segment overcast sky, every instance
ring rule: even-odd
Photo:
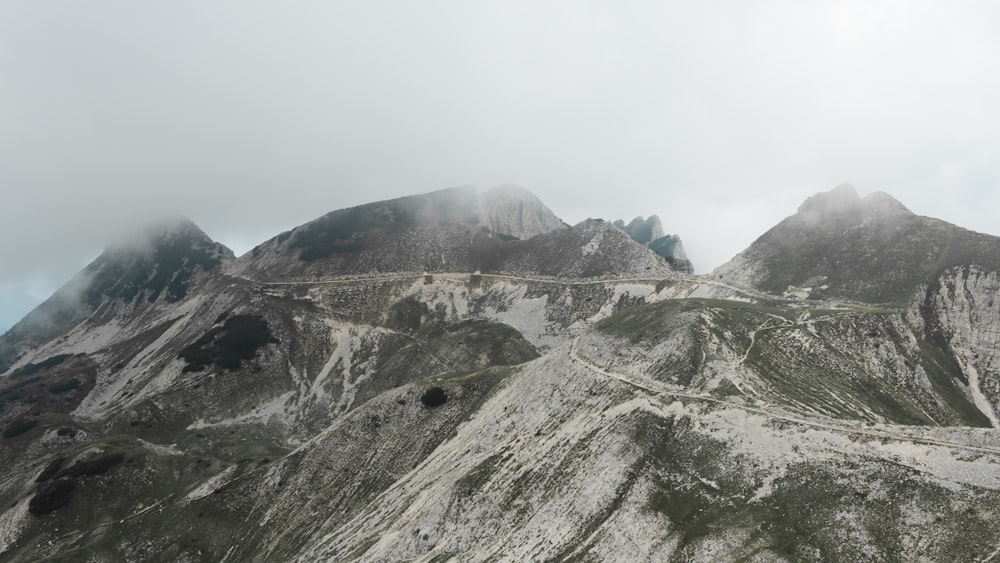
[[[863,194],[885,190],[919,214],[939,217],[979,231],[1000,235],[1000,11],[991,2],[709,1],[675,2],[411,1],[75,1],[3,0],[0,11],[0,330],[22,314],[32,301],[44,298],[100,252],[112,237],[165,212],[187,215],[213,237],[240,253],[271,236],[333,209],[451,186],[517,184],[531,190],[566,221],[659,214],[667,232],[680,234],[697,271],[709,271],[742,249],[812,194],[849,181]]]

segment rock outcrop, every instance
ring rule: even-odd
[[[562,221],[532,193],[517,186],[507,185],[493,188],[482,194],[480,201],[481,214],[480,223],[493,232],[521,239],[526,239],[567,227]]]
[[[661,222],[657,215],[652,215],[647,219],[636,217],[626,225],[623,220],[615,220],[613,224],[624,231],[635,241],[646,246],[664,258],[678,271],[689,273],[693,273],[693,267],[684,250],[680,237],[676,235],[664,235]]]

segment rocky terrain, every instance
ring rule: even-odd
[[[0,339],[0,465],[0,561],[473,561],[577,560],[592,561],[987,561],[1000,557],[1000,375],[998,367],[1000,239],[915,215],[883,193],[861,198],[848,186],[818,195],[710,276],[692,276],[678,238],[665,236],[658,218],[565,225],[529,192],[506,186],[484,193],[459,188],[340,210],[277,236],[238,259],[187,222],[152,230],[144,244],[113,248]]]

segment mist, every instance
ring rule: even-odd
[[[1000,67],[1000,13],[992,3],[872,2],[548,2],[377,2],[358,5],[322,2],[35,2],[14,0],[0,4],[0,174],[4,197],[0,210],[0,309],[24,312],[72,277],[114,239],[165,214],[183,214],[239,255],[269,237],[338,208],[460,185],[491,186],[510,183],[530,189],[565,222],[659,215],[666,233],[680,235],[697,272],[707,272],[732,257],[812,194],[851,181],[862,195],[881,189],[916,212],[999,235],[993,212],[1000,200]]]

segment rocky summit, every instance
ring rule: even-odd
[[[665,234],[659,218],[565,224],[533,195],[519,188],[457,188],[338,210],[270,239],[238,259],[187,220],[159,226],[125,246],[116,244],[0,339],[0,559],[7,561],[989,561],[1000,557],[1000,239],[913,214],[885,193],[860,197],[851,186],[816,195],[712,275],[694,276],[678,236]]]

